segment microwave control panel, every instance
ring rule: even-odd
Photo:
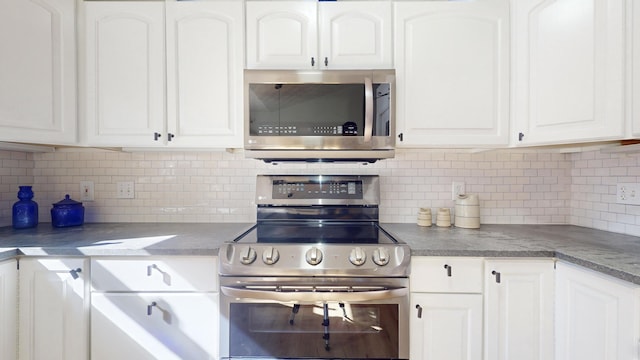
[[[344,130],[344,125],[330,126],[314,126],[310,127],[292,126],[262,125],[258,125],[256,135],[261,136],[329,136],[336,135],[334,136],[350,135],[349,132]]]

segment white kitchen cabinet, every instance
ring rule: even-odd
[[[186,257],[92,258],[91,326],[91,359],[133,358],[138,359],[219,359],[219,296],[217,292],[217,257],[190,256]]]
[[[26,142],[48,144],[77,145],[76,89],[76,67],[75,0],[45,0],[35,1],[13,0],[0,0],[0,48],[2,52],[0,59],[0,141]]]
[[[86,360],[89,355],[88,346],[89,302],[87,278],[88,260],[81,258],[51,258],[24,258],[20,259],[19,280],[19,359],[24,360],[42,359],[55,360]]]
[[[613,139],[621,139],[624,135],[624,35],[625,27],[624,0],[519,0],[511,2],[513,32],[513,95],[512,116],[515,120],[513,142],[517,145],[555,144]]]
[[[152,147],[162,146],[208,148],[242,147],[242,42],[243,36],[242,3],[237,1],[195,2],[161,2],[111,1],[107,2],[85,2],[85,64],[87,143],[93,146]]]
[[[391,3],[386,1],[328,2],[270,1],[248,1],[246,5],[247,47],[247,68],[254,69],[369,69],[392,68],[392,30]]]
[[[452,257],[448,258],[436,257],[412,257],[410,284],[411,293],[410,342],[410,358],[426,360],[432,359],[465,360],[482,359],[483,303],[482,288],[483,260],[479,258]]]
[[[509,27],[509,0],[484,0],[468,2],[421,1],[395,2],[394,36],[395,60],[397,80],[397,119],[398,147],[432,147],[437,146],[474,147],[503,147],[509,143],[509,68],[510,64]]]
[[[539,260],[517,259],[492,259],[485,262],[485,322],[484,333],[485,345],[484,350],[486,359],[499,360],[503,359],[534,360],[552,360],[554,355],[554,261],[550,259]]]
[[[18,306],[17,300],[18,298],[18,273],[16,260],[8,260],[0,262],[0,359],[17,359],[17,332],[16,330],[18,323],[16,310]]]
[[[630,49],[630,62],[629,69],[631,76],[629,76],[631,83],[629,100],[631,105],[629,106],[630,112],[629,117],[632,128],[632,137],[640,137],[640,5],[638,1],[630,0],[628,2],[628,10],[630,13],[631,24]]]
[[[639,359],[640,319],[640,286],[616,279],[575,265],[559,262],[557,266],[556,299],[556,359],[567,359],[596,360],[602,359],[615,360]]]

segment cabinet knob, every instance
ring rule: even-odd
[[[151,302],[148,306],[147,304],[147,315],[150,316],[152,315],[152,309],[157,306],[157,302],[153,301],[155,302]]]
[[[314,67],[315,65],[315,61],[314,57],[311,57],[311,66]]]
[[[325,57],[324,59],[324,63],[325,67],[328,67],[328,57]]]
[[[171,286],[171,276],[168,272],[161,270],[156,264],[152,264],[148,266],[147,267],[147,276],[152,276],[153,270],[155,269],[162,275],[163,281],[167,286]]]
[[[417,316],[418,318],[422,318],[422,308],[419,304],[417,305],[416,306],[417,312]]]
[[[524,137],[524,133],[520,132],[518,135],[518,140],[521,141],[522,141]]]
[[[69,271],[69,272],[73,279],[78,279],[80,275],[78,274],[82,272],[82,269],[80,268],[76,268],[78,269],[73,269]]]
[[[154,132],[154,140],[157,141],[158,141],[158,140],[161,136],[161,134],[157,132]]]
[[[400,133],[398,136],[399,139],[402,143],[403,139],[403,133]]]
[[[447,270],[447,276],[450,277],[452,276],[452,267],[446,264],[443,266],[445,267],[443,268]]]
[[[172,140],[175,136],[174,134],[170,133],[168,133],[168,141],[172,141]]]
[[[498,272],[494,270],[490,273],[495,276],[495,279],[496,283],[501,283],[501,276],[500,272]]]

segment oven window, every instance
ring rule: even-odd
[[[230,308],[230,322],[229,351],[231,357],[302,358],[379,359],[399,359],[399,337],[398,333],[399,313],[398,304],[374,304],[324,303],[302,305],[270,303],[231,303]]]

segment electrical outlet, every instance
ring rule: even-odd
[[[456,200],[458,196],[458,195],[465,194],[466,194],[465,187],[465,183],[463,182],[453,182],[452,185],[452,200]]]
[[[623,204],[640,205],[640,184],[636,183],[617,183],[616,199],[616,203]]]
[[[94,201],[94,183],[91,181],[81,181],[80,184],[80,200],[83,201]]]
[[[117,182],[117,198],[122,199],[132,199],[135,197],[134,182]]]

